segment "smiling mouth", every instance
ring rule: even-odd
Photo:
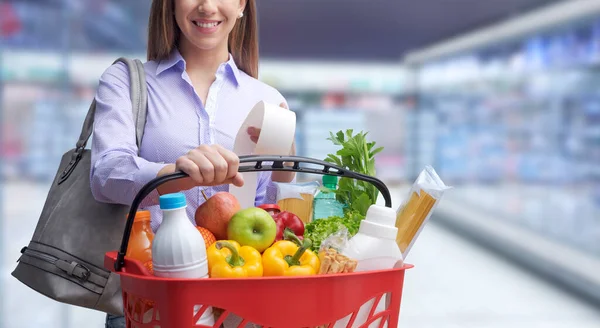
[[[212,28],[217,26],[222,23],[220,22],[222,21],[206,23],[205,22],[193,21],[194,24],[199,27],[206,28]]]

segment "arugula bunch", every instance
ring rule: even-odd
[[[339,130],[335,135],[331,131],[329,140],[341,147],[335,154],[328,154],[326,161],[355,172],[371,176],[375,176],[375,163],[374,156],[383,150],[383,147],[375,148],[375,142],[368,142],[366,138],[368,132],[360,132],[355,135],[353,129],[349,129],[344,132]],[[338,185],[338,189],[335,191],[337,200],[343,204],[348,205],[345,209],[345,214],[349,216],[356,216],[357,214],[364,218],[370,205],[375,204],[377,200],[379,192],[377,188],[370,183],[348,178],[341,178]]]

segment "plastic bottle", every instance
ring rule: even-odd
[[[337,176],[327,175],[322,176],[323,188],[319,191],[315,197],[313,203],[313,220],[325,218],[332,216],[344,216],[343,205],[336,200],[336,194],[331,190],[336,190],[338,180]]]
[[[137,211],[129,240],[126,256],[138,260],[152,273],[152,246],[154,235],[150,224],[151,220],[151,215],[149,211]]]
[[[359,230],[357,234],[351,238],[343,251],[343,254],[358,261],[357,267],[355,271],[363,271],[392,269],[398,262],[403,260],[402,254],[396,242],[397,228],[395,227],[396,213],[393,209],[377,205],[371,205],[368,210],[365,219],[361,221]]]
[[[168,278],[189,279],[208,278],[208,264],[204,239],[190,220],[186,213],[186,199],[184,193],[174,193],[160,196],[159,201],[163,216],[163,220],[155,235],[152,247],[152,258],[154,275],[159,277]],[[214,322],[212,308],[208,307],[196,324],[212,326]],[[195,305],[194,312],[198,311],[201,305]]]
[[[401,251],[396,242],[397,230],[395,226],[396,213],[393,209],[376,205],[371,205],[368,210],[365,219],[361,221],[360,227],[358,233],[350,239],[341,254],[359,261],[355,271],[366,271],[391,269],[403,264],[403,259]],[[362,305],[358,313],[357,317],[352,327],[358,327],[365,323],[371,308],[373,307],[374,299]],[[375,313],[383,312],[386,309],[387,297],[382,297],[377,305]],[[337,321],[335,328],[342,327],[346,327],[349,317]],[[379,327],[380,320],[376,320],[368,327]],[[388,327],[386,323],[383,327]]]
[[[126,256],[140,261],[150,274],[153,274],[152,263],[152,246],[154,235],[150,224],[151,220],[151,213],[148,211],[138,211],[135,216],[129,240]],[[152,318],[152,312],[154,309],[152,303],[145,300],[139,300],[135,302],[133,312],[138,315],[143,314],[146,321],[150,321]]]

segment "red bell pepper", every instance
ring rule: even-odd
[[[292,231],[296,236],[302,240],[304,233],[305,229],[303,221],[297,216],[290,212],[284,211],[277,214],[273,217],[276,223],[277,227],[276,241],[283,240],[284,232],[286,228]]]

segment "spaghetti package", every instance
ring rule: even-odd
[[[396,226],[398,230],[396,241],[405,259],[411,248],[422,229],[439,203],[445,191],[451,188],[446,186],[431,166],[426,166],[414,183],[407,198],[397,211],[396,222]]]

